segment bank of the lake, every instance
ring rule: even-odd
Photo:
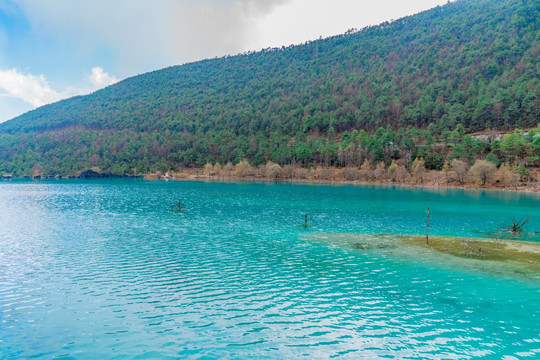
[[[405,180],[389,177],[384,174],[379,177],[374,176],[362,178],[347,178],[345,169],[329,168],[324,171],[301,171],[300,175],[293,173],[289,176],[271,176],[262,171],[253,171],[247,174],[227,173],[211,174],[205,173],[205,169],[187,168],[179,172],[167,173],[149,173],[140,176],[147,180],[167,180],[190,181],[225,182],[284,182],[300,184],[350,184],[363,186],[380,185],[426,188],[447,188],[481,190],[500,190],[509,191],[540,192],[540,172],[532,172],[526,181],[520,181],[513,184],[501,182],[500,178],[494,177],[493,181],[483,184],[471,178],[464,178],[462,182],[456,181],[446,177],[442,171],[428,171],[423,176],[417,179],[409,178]]]

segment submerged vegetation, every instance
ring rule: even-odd
[[[415,235],[365,234],[348,234],[316,233],[307,235],[306,239],[323,243],[333,246],[337,246],[359,251],[389,252],[398,256],[428,263],[433,261],[440,265],[453,266],[491,273],[510,274],[540,280],[540,243],[521,241],[479,238],[443,236],[430,236],[428,245],[424,236]]]
[[[91,167],[116,174],[176,172],[184,168],[204,168],[219,173],[234,170],[244,174],[265,165],[266,177],[302,177],[309,171],[326,178],[335,168],[348,178],[387,177],[394,181],[425,182],[431,171],[436,171],[461,184],[469,168],[478,184],[489,184],[497,172],[505,187],[533,180],[540,162],[540,81],[539,77],[540,39],[540,4],[533,0],[460,0],[416,15],[340,35],[303,44],[176,66],[131,78],[90,95],[77,97],[42,107],[0,125],[0,173],[22,176],[74,175]]]
[[[406,244],[421,247],[425,247],[441,253],[463,258],[490,261],[504,262],[526,268],[540,275],[540,244],[527,242],[502,241],[494,239],[465,238],[441,236],[434,236],[430,237],[430,244],[426,245],[422,236],[403,236],[399,238]]]
[[[477,238],[446,236],[429,236],[429,224],[430,210],[428,206],[426,213],[426,236],[416,235],[364,234],[343,234],[321,233],[312,235],[312,239],[323,241],[329,244],[348,247],[357,250],[383,249],[415,257],[423,257],[430,258],[435,253],[443,255],[449,255],[455,258],[493,262],[496,271],[508,272],[508,271],[530,275],[540,280],[540,243],[523,241],[530,235],[538,235],[525,233],[523,227],[529,220],[529,216],[519,220],[514,219],[511,225],[503,226],[500,231],[492,233],[493,238]]]

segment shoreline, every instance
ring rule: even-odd
[[[159,176],[155,174],[147,174],[143,175],[143,179],[149,181],[184,181],[215,182],[232,183],[236,182],[249,183],[283,183],[313,185],[347,185],[370,186],[395,186],[407,188],[453,189],[472,190],[480,190],[497,191],[531,193],[540,193],[540,185],[534,185],[530,187],[523,185],[513,188],[507,187],[507,188],[490,185],[488,186],[479,186],[475,184],[460,184],[450,183],[444,184],[424,183],[420,184],[385,181],[370,181],[348,180],[343,179],[335,180],[309,179],[305,179],[291,178],[287,179],[250,176],[249,177],[229,176],[211,176],[198,174],[184,173],[179,173],[182,175],[176,174],[170,175],[169,177]]]
[[[399,187],[413,189],[417,188],[434,189],[438,190],[443,189],[496,191],[522,193],[540,193],[540,185],[535,185],[531,187],[521,185],[516,188],[505,188],[492,185],[484,186],[469,183],[463,184],[448,183],[444,184],[425,183],[419,184],[387,181],[366,181],[338,179],[340,180],[306,179],[291,178],[287,179],[250,176],[246,177],[234,176],[212,176],[188,173],[178,173],[168,176],[159,175],[150,173],[131,176],[78,177],[74,176],[64,177],[22,178],[18,177],[0,178],[0,183],[4,182],[19,181],[34,182],[58,180],[123,180],[128,179],[132,180],[155,181],[184,181],[216,183],[256,183],[267,184],[272,183],[287,184],[310,185],[344,185],[367,186]]]

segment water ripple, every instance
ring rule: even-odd
[[[292,218],[302,211],[287,200],[294,197],[315,208],[322,188],[255,185],[110,182],[0,185],[0,358],[50,358],[54,357],[97,358],[342,358],[346,359],[391,357],[408,358],[466,358],[495,356],[538,357],[540,338],[538,326],[540,293],[538,286],[488,277],[411,261],[382,248],[359,252],[335,243],[306,240],[306,233]],[[335,219],[344,222],[353,221],[350,199],[362,199],[359,195],[342,196],[340,189],[324,188],[329,214],[320,214],[316,220]],[[193,206],[185,215],[162,209],[162,199],[189,198]],[[321,224],[312,231],[323,232]]]

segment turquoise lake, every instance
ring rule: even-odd
[[[386,234],[389,239],[398,234],[425,234],[426,208],[430,208],[430,235],[481,236],[516,218],[530,216],[526,230],[540,233],[540,195],[510,192],[351,186],[185,182],[152,182],[136,180],[92,181],[65,180],[35,182],[0,182],[0,358],[149,359],[183,358],[206,359],[236,359],[419,358],[424,359],[473,358],[540,359],[540,273],[526,277],[477,268],[474,260],[426,257],[377,245],[361,250],[333,240],[325,234]],[[188,212],[174,212],[169,208],[181,199]],[[302,228],[306,211],[313,226]],[[539,237],[531,236],[528,241],[540,241]]]

